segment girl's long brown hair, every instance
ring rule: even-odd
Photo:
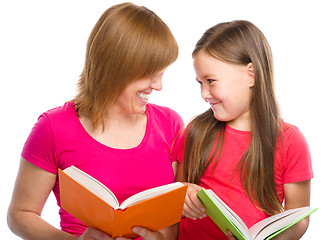
[[[118,96],[122,93],[129,83],[141,79],[149,77],[163,70],[175,61],[178,56],[178,45],[168,26],[153,12],[147,8],[142,6],[138,6],[131,3],[123,3],[111,7],[104,12],[94,27],[89,37],[86,49],[85,64],[78,83],[78,93],[74,100],[75,106],[79,116],[83,115],[91,119],[95,130],[101,127],[104,131],[108,107],[115,103]]]
[[[282,206],[276,190],[274,175],[274,158],[280,127],[280,115],[274,91],[273,80],[273,63],[271,49],[265,37],[257,27],[248,21],[233,21],[219,24],[206,31],[202,37],[197,43],[192,55],[194,57],[201,51],[217,59],[234,64],[245,65],[252,63],[254,69],[255,81],[253,88],[250,105],[251,125],[251,140],[249,148],[241,159],[237,167],[240,173],[240,179],[247,194],[257,207],[259,207],[269,214],[274,214],[282,211]],[[193,119],[187,127],[185,138],[184,167],[184,173],[187,181],[198,184],[204,172],[212,161],[218,161],[214,154],[210,155],[217,134],[219,134],[219,140],[217,143],[216,149],[220,150],[225,137],[224,132],[226,124],[216,119],[211,109]]]

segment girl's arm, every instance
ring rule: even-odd
[[[56,239],[60,240],[81,239],[100,239],[109,240],[113,239],[104,233],[96,229],[88,228],[79,238],[58,229],[52,226],[41,218],[41,213],[45,203],[49,195],[52,190],[56,180],[56,175],[50,173],[30,163],[22,158],[21,161],[10,205],[8,209],[7,219],[9,228],[17,235],[24,239],[31,239],[35,240],[42,239],[54,240]]]
[[[187,192],[184,204],[183,211],[183,216],[193,219],[197,219],[198,218],[202,219],[206,216],[206,212],[205,208],[203,204],[197,196],[197,194],[201,189],[202,188],[198,185],[190,183],[186,183],[186,177],[184,176],[183,169],[183,165],[182,163],[178,163],[177,168],[176,181],[182,182],[183,183],[188,186]]]
[[[310,206],[311,179],[306,181],[298,182],[294,183],[284,184],[285,206],[284,205],[285,210],[302,207],[306,206]],[[306,231],[308,227],[309,221],[309,216],[299,222],[273,239],[280,240],[286,240],[284,239],[295,240],[300,239]]]
[[[310,205],[310,199],[311,179],[306,181],[298,182],[294,183],[284,184],[285,202],[284,210],[287,210],[295,208],[304,207]],[[308,227],[309,221],[309,217],[302,220],[293,226],[289,228],[274,238],[274,240],[297,240],[301,238],[306,231]],[[229,239],[230,240],[235,240],[235,239],[231,232],[227,231],[226,233]]]

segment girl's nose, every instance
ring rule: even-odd
[[[211,98],[211,94],[207,85],[205,83],[203,86],[202,84],[201,91],[201,97],[205,100],[207,101],[208,100]]]

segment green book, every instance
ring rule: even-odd
[[[269,217],[259,222],[254,225],[249,229],[239,216],[224,203],[212,190],[208,190],[202,189],[197,194],[200,199],[206,207],[206,212],[223,232],[227,230],[231,231],[237,240],[258,240],[271,239],[282,232],[289,228],[295,224],[308,216],[317,210],[319,208],[314,209],[306,207],[291,209]]]

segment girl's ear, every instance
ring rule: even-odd
[[[255,77],[253,65],[254,64],[251,63],[247,64],[248,76],[248,85],[249,87],[253,87],[255,83]]]

